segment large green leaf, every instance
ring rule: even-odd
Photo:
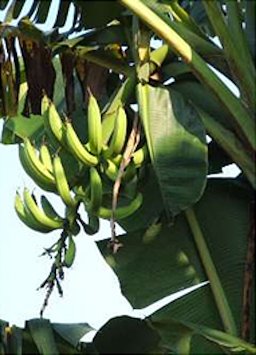
[[[142,119],[152,163],[157,176],[162,196],[166,206],[173,214],[177,214],[200,199],[205,187],[207,171],[207,148],[205,131],[198,114],[189,103],[185,101],[181,95],[174,91],[161,87],[155,87],[148,85],[138,84],[138,93],[139,111]]]
[[[30,331],[32,337],[37,347],[40,354],[47,355],[58,355],[59,353],[52,328],[50,323],[49,320],[43,319],[33,319],[31,320],[26,322],[26,326]]]
[[[174,292],[205,280],[206,276],[203,269],[195,246],[193,241],[193,237],[183,214],[176,217],[172,226],[163,226],[161,231],[151,241],[146,243],[142,232],[128,233],[118,238],[124,245],[116,255],[109,255],[107,248],[107,242],[102,241],[98,243],[101,251],[118,276],[121,283],[121,290],[135,308],[142,308]],[[249,212],[249,206],[252,199],[251,192],[232,179],[210,179],[204,195],[194,208],[215,266],[220,278],[239,332],[241,324],[244,266],[250,221]],[[222,329],[222,325],[214,301],[210,286],[205,286],[177,300],[158,312],[159,319],[170,316],[181,321],[187,321],[206,325],[211,328]],[[207,345],[198,340],[192,343],[194,351],[203,351]]]

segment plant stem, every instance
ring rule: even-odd
[[[254,149],[256,149],[255,134],[255,127],[254,120],[243,106],[240,101],[227,87],[209,67],[208,65],[176,31],[160,17],[157,13],[158,10],[154,8],[154,11],[140,0],[119,0],[121,4],[122,4],[129,9],[139,17],[157,34],[166,41],[171,48],[189,65],[196,76],[215,93],[221,103],[227,108],[230,113],[231,124],[234,126],[240,136]]]
[[[210,283],[214,299],[224,326],[225,331],[230,334],[235,335],[237,334],[236,326],[233,317],[230,307],[227,300],[226,296],[210,254],[207,246],[202,232],[194,211],[191,207],[184,211],[192,233],[194,238],[195,243],[200,256],[201,260]]]

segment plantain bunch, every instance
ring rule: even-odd
[[[103,120],[98,103],[94,96],[90,93],[87,111],[87,143],[82,142],[71,120],[61,118],[54,104],[45,96],[42,101],[42,113],[44,118],[45,136],[41,143],[36,146],[28,137],[19,145],[19,156],[21,164],[26,172],[41,189],[57,194],[65,205],[65,212],[62,217],[55,209],[47,196],[42,195],[39,202],[34,193],[25,188],[22,193],[17,192],[15,199],[15,209],[22,222],[35,231],[43,233],[48,233],[55,230],[61,230],[60,242],[55,244],[47,250],[48,254],[55,254],[59,266],[55,271],[50,273],[51,279],[56,278],[57,269],[62,270],[63,266],[70,267],[73,263],[75,256],[75,245],[73,237],[77,235],[81,228],[89,235],[97,233],[99,229],[99,218],[110,219],[114,217],[118,221],[134,214],[142,204],[143,198],[138,186],[142,168],[148,160],[147,144],[140,144],[130,157],[129,163],[121,177],[121,187],[116,208],[112,211],[112,202],[113,186],[118,178],[129,134],[127,115],[125,110],[121,104],[116,111],[114,119],[110,125],[107,119]],[[86,222],[81,215],[81,205],[87,216]]]

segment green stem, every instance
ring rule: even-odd
[[[240,100],[236,97],[209,67],[207,63],[193,50],[191,46],[156,13],[156,11],[152,11],[149,7],[139,0],[119,0],[121,4],[122,4],[129,9],[139,17],[157,34],[166,41],[171,48],[189,65],[196,76],[213,91],[223,105],[227,108],[231,115],[230,116],[231,123],[236,129],[238,133],[254,149],[256,149],[255,132],[255,126],[252,118],[247,111],[241,104]]]
[[[197,219],[193,209],[189,208],[185,212],[186,217],[194,238],[195,243],[200,256],[201,260],[210,283],[214,299],[224,326],[225,331],[230,334],[235,335],[237,334],[236,326],[233,317],[230,307],[227,300],[226,296],[210,254],[207,246],[204,237]]]

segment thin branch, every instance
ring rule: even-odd
[[[140,138],[140,129],[138,115],[137,113],[134,118],[133,125],[132,129],[127,142],[119,169],[118,174],[113,187],[112,208],[112,216],[110,221],[111,229],[111,237],[110,246],[115,254],[121,245],[118,241],[116,237],[115,224],[115,212],[117,205],[118,197],[121,184],[124,173],[126,168],[129,164],[133,153],[136,149],[138,145]]]

